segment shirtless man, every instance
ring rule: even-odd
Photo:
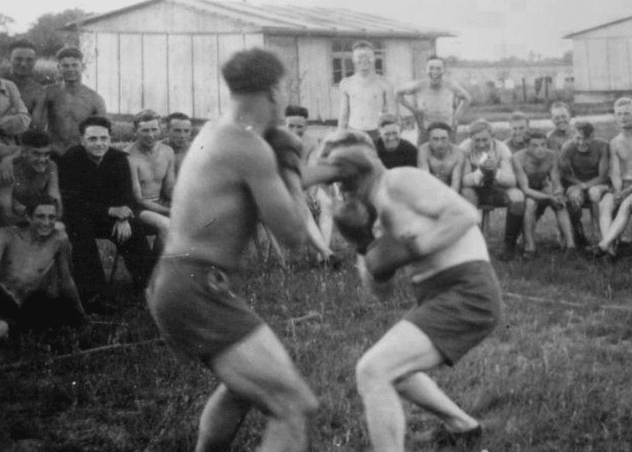
[[[596,250],[598,254],[606,252],[612,256],[616,254],[615,244],[617,239],[623,234],[629,221],[632,209],[632,98],[624,97],[617,99],[614,105],[614,116],[620,133],[610,141],[610,180],[612,184],[612,192],[605,193],[599,205],[600,215],[600,230],[603,237]]]
[[[135,200],[141,209],[138,215],[139,220],[152,230],[158,233],[159,250],[165,242],[169,225],[170,202],[175,182],[175,161],[174,152],[171,147],[159,141],[160,131],[160,116],[152,110],[143,110],[135,116],[133,122],[137,140],[125,148],[124,152],[128,152],[132,177],[132,184]]]
[[[22,38],[11,43],[9,47],[10,56],[11,70],[8,79],[15,83],[32,119],[30,127],[38,129],[42,128],[45,92],[44,86],[34,80],[33,71],[37,59],[35,45],[29,41]]]
[[[448,124],[441,122],[433,122],[426,128],[429,136],[429,141],[420,146],[417,159],[418,167],[427,171],[439,179],[458,193],[460,192],[463,167],[463,155],[458,146],[450,142],[450,134],[453,130]]]
[[[516,186],[516,181],[511,162],[512,154],[506,145],[501,141],[493,137],[491,124],[483,119],[473,122],[469,127],[470,137],[461,143],[460,147],[464,155],[464,160],[462,184],[462,195],[474,205],[490,205],[500,207],[507,207],[507,211],[505,227],[504,250],[500,256],[501,260],[510,260],[514,257],[516,244],[523,227],[524,193]]]
[[[307,416],[317,408],[317,400],[301,377],[279,339],[235,291],[232,280],[240,265],[241,257],[254,234],[259,216],[279,240],[290,246],[300,246],[307,237],[300,204],[304,203],[300,177],[300,142],[295,135],[283,130],[270,128],[282,120],[282,97],[279,84],[284,72],[283,64],[272,53],[256,48],[234,54],[221,69],[231,94],[228,110],[215,122],[206,124],[192,144],[175,187],[171,212],[171,227],[163,256],[155,270],[148,292],[149,308],[165,340],[181,354],[200,361],[211,368],[221,383],[209,400],[201,416],[196,451],[227,451],[245,414],[252,408],[258,408],[268,415],[267,429],[262,440],[261,451],[303,451],[307,448],[306,428]]]
[[[375,53],[373,45],[367,41],[355,42],[352,48],[353,52],[354,74],[343,79],[340,84],[340,91],[341,95],[338,128],[343,129],[349,128],[363,131],[369,134],[374,141],[378,138],[378,126],[379,118],[382,113],[391,113],[395,111],[393,88],[389,82],[375,72]]]
[[[81,82],[81,74],[84,68],[82,52],[78,48],[72,47],[64,47],[56,55],[58,66],[62,79],[61,83],[47,86],[45,97],[45,117],[48,123],[48,131],[53,141],[53,151],[57,157],[63,156],[68,149],[81,143],[81,136],[79,132],[79,123],[90,116],[105,116],[106,112],[105,102],[101,96]]]
[[[70,243],[66,232],[55,229],[57,217],[57,201],[49,196],[43,195],[30,199],[26,206],[27,224],[19,227],[6,227],[0,229],[0,330],[5,331],[8,324],[9,329],[26,327],[41,328],[48,326],[75,325],[83,323],[85,315],[70,269]]]
[[[11,160],[13,164],[13,182],[0,184],[0,207],[2,215],[2,221],[4,225],[13,225],[25,221],[26,204],[29,199],[40,195],[47,194],[57,201],[58,217],[62,217],[61,202],[61,196],[59,186],[59,178],[57,166],[50,158],[52,150],[50,137],[44,132],[33,130],[28,130],[21,136],[22,150],[19,156]]]
[[[564,144],[573,138],[573,131],[570,125],[571,116],[568,106],[563,102],[554,102],[551,106],[550,111],[551,115],[551,119],[554,125],[554,129],[547,134],[547,147],[552,150],[561,151]]]
[[[518,185],[525,195],[524,232],[525,243],[523,257],[528,260],[532,259],[535,255],[536,246],[535,241],[535,231],[537,220],[549,205],[555,212],[559,228],[566,242],[567,254],[576,250],[572,229],[568,212],[565,207],[566,201],[561,183],[558,165],[559,159],[558,152],[546,149],[546,137],[542,132],[532,131],[526,134],[525,140],[528,147],[514,154],[512,160],[514,170]]]
[[[527,139],[529,127],[529,119],[523,112],[516,111],[511,114],[509,120],[509,124],[511,132],[511,136],[504,142],[513,154],[529,146],[528,145]]]
[[[341,131],[325,139],[323,155],[328,163],[353,169],[351,176],[342,180],[341,188],[345,201],[333,216],[342,234],[355,246],[358,253],[358,266],[362,283],[380,297],[387,295],[397,269],[405,268],[412,284],[418,303],[375,344],[365,353],[356,366],[356,381],[365,409],[371,443],[375,452],[404,452],[405,416],[400,397],[438,416],[445,424],[429,438],[438,445],[455,445],[479,451],[482,429],[478,421],[466,413],[442,392],[426,372],[445,364],[452,366],[472,348],[489,335],[499,320],[501,308],[501,292],[495,273],[490,263],[485,241],[477,224],[477,213],[474,207],[443,183],[418,168],[402,167],[388,170],[375,158],[372,144],[356,131]],[[374,219],[381,234],[374,240],[371,232]]]
[[[609,143],[599,138],[594,138],[594,127],[588,122],[583,121],[573,124],[573,139],[564,145],[561,152],[560,167],[562,182],[568,202],[568,207],[577,245],[581,247],[588,245],[588,241],[585,236],[581,221],[583,205],[587,205],[591,208],[592,218],[600,219],[599,205],[602,198],[609,190],[608,181],[609,159]]]
[[[167,138],[163,140],[163,143],[171,147],[175,155],[175,174],[177,175],[182,162],[188,150],[191,143],[192,129],[192,121],[185,113],[176,112],[168,115],[165,119],[167,127]]]
[[[318,263],[329,266],[333,269],[338,269],[341,264],[340,258],[331,250],[330,246],[333,227],[332,211],[332,198],[335,194],[333,187],[323,186],[312,186],[305,191],[307,209],[303,209],[304,213],[304,219],[307,229],[308,239],[318,252]],[[305,107],[289,105],[285,110],[285,123],[287,128],[301,138],[303,147],[302,161],[305,166],[314,166],[319,158],[319,141],[313,136],[306,132],[309,112]]]
[[[428,57],[426,68],[428,79],[413,81],[396,90],[396,98],[398,102],[412,112],[417,123],[418,131],[417,146],[428,141],[428,126],[435,122],[445,122],[452,128],[451,140],[455,140],[460,117],[471,101],[471,95],[455,81],[444,80],[445,66],[445,60],[435,55]],[[406,99],[407,94],[417,96],[417,102],[411,102]]]

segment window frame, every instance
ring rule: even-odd
[[[347,38],[334,38],[331,42],[330,51],[331,49],[331,80],[334,86],[338,86],[343,79],[353,74],[354,70],[352,55],[352,45],[359,40],[366,40],[372,43],[375,49],[375,69],[377,74],[384,76],[386,73],[386,62],[385,41],[381,39]]]

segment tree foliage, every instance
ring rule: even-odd
[[[77,46],[79,43],[78,34],[73,31],[65,31],[61,29],[70,22],[86,17],[91,14],[81,9],[76,8],[65,10],[59,13],[48,13],[38,17],[37,21],[23,36],[33,42],[36,46],[40,55],[46,57],[52,57],[61,48],[66,45],[72,45]]]

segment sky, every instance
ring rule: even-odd
[[[531,54],[543,57],[557,57],[572,49],[571,41],[561,39],[565,34],[632,15],[632,0],[387,0],[246,0],[253,4],[265,3],[341,7],[370,13],[420,26],[443,29],[458,34],[457,38],[441,38],[438,42],[438,53],[443,56],[453,55],[463,59],[485,59],[492,60],[513,56],[527,59]],[[3,1],[2,12],[16,20],[10,31],[15,33],[25,31],[40,15],[50,12],[58,12],[70,8],[79,8],[92,12],[106,12],[136,3],[138,0],[83,0],[28,0],[10,1]]]

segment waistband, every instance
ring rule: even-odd
[[[485,260],[472,260],[444,269],[433,275],[427,278],[417,282],[413,282],[413,289],[425,292],[436,292],[460,282],[461,279],[464,275],[469,277],[476,273],[494,271],[490,262]]]

